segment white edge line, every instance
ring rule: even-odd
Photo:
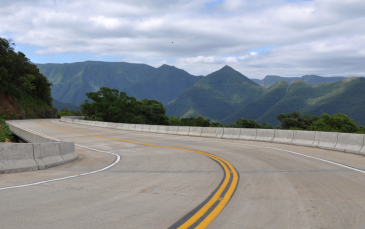
[[[363,170],[345,165],[340,163],[335,162],[319,158],[307,155],[292,151],[276,148],[271,147],[254,145],[251,144],[239,143],[223,142],[221,143],[230,144],[241,145],[252,146],[260,148],[264,148],[276,150],[286,152],[297,155],[325,162],[342,167],[365,174],[365,170]],[[96,130],[105,129],[105,127],[100,127],[100,129],[91,128],[86,125],[79,125],[84,128]],[[199,140],[191,139],[191,141],[210,142],[218,143],[215,141],[203,140]],[[150,136],[154,136],[153,134],[140,134],[132,133],[135,135]],[[121,132],[128,133],[124,131],[126,130],[116,131],[110,131],[104,130],[102,131],[109,132]],[[157,137],[165,138],[176,139],[176,138],[161,136],[155,136]],[[63,124],[73,125],[76,123],[72,123],[60,122]],[[53,119],[52,122],[54,122],[55,123]],[[189,136],[192,137],[194,136]],[[267,142],[270,143],[272,142]]]
[[[85,173],[75,175],[64,177],[58,178],[42,181],[31,183],[20,185],[4,187],[0,188],[0,190],[4,190],[18,188],[33,186],[42,184],[47,183],[63,180],[89,175],[100,172],[104,171],[112,167],[117,164],[120,160],[121,159],[120,155],[113,153],[99,150],[84,146],[76,144],[75,145],[77,146],[95,151],[105,153],[111,154],[115,156],[116,156],[116,160],[111,164],[105,167],[98,170],[93,171]],[[43,134],[42,135],[52,139],[58,140],[60,139],[53,138]],[[33,133],[38,133],[34,131],[33,131]],[[29,129],[25,128],[23,129],[27,129],[28,130]]]

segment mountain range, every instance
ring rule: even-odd
[[[309,84],[313,86],[320,83],[329,82],[333,82],[340,81],[346,79],[346,77],[323,77],[315,75],[305,75],[301,77],[284,77],[273,75],[268,75],[263,79],[250,79],[259,85],[263,87],[267,88],[273,85],[277,82],[281,81],[285,81],[289,83],[289,84],[293,81],[299,80]]]
[[[206,76],[194,76],[183,70],[169,65],[163,65],[157,68],[142,64],[135,64],[120,62],[105,62],[87,61],[70,64],[37,64],[41,72],[53,83],[52,90],[53,98],[62,102],[78,105],[84,102],[87,92],[95,91],[104,86],[126,92],[128,96],[132,96],[138,99],[152,99],[160,101],[164,104],[168,116],[188,117],[200,115],[213,120],[225,123],[231,123],[242,117],[262,122],[268,122],[273,125],[278,125],[275,115],[296,111],[315,115],[319,115],[325,112],[331,114],[339,112],[349,115],[359,125],[365,125],[365,79],[361,77],[324,77],[313,75],[289,78],[269,75],[262,80],[250,79],[229,66],[225,66],[221,69]]]

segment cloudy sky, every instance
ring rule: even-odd
[[[289,77],[313,74],[324,76],[365,76],[365,0],[211,0],[84,0],[0,0],[0,37],[13,39],[16,44],[16,50],[24,52],[34,63],[68,63],[92,60],[144,63],[157,67],[163,64],[173,65],[196,75],[205,75],[217,70],[225,65],[229,65],[250,78],[262,78],[269,74]]]

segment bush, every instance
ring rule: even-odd
[[[11,132],[8,126],[5,121],[1,116],[0,119],[0,125],[1,123],[0,132],[0,142],[5,142],[6,140],[6,138],[12,141],[15,141],[15,137]]]
[[[354,121],[347,116],[343,114],[339,113],[331,115],[325,113],[321,115],[321,119],[320,119],[316,121],[310,126],[310,130],[317,131],[337,132],[350,133],[354,133],[358,131],[359,129],[356,125]]]

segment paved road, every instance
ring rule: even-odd
[[[359,172],[326,162],[298,155],[293,152],[324,159],[360,169],[365,169],[365,157],[351,154],[313,148],[242,140],[227,140],[126,131],[62,123],[57,120],[37,120],[42,126],[30,120],[16,122],[22,126],[53,137],[96,149],[115,153],[121,156],[121,161],[108,170],[87,176],[20,188],[0,190],[0,228],[167,228],[177,226],[206,202],[217,190],[226,176],[222,166],[211,158],[195,152],[177,149],[182,148],[213,154],[226,161],[235,168],[239,176],[239,181],[233,196],[217,217],[209,224],[209,228],[365,228],[365,173]],[[114,162],[116,156],[77,147],[80,159],[71,163],[40,171],[0,175],[0,188],[58,178],[97,170]],[[130,143],[116,139],[155,145],[175,147],[166,148]]]

